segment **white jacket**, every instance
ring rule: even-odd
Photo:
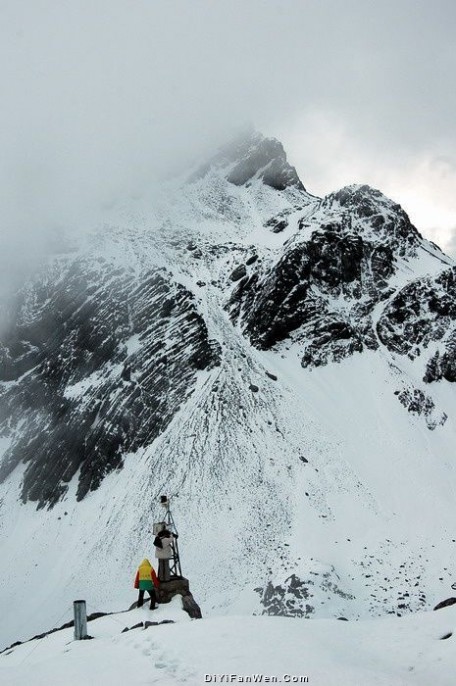
[[[173,558],[174,552],[173,554],[172,544],[174,540],[174,537],[164,537],[160,539],[162,543],[162,548],[155,546],[156,550],[155,549],[155,554],[157,559],[169,559]]]

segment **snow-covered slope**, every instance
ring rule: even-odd
[[[217,617],[199,620],[190,624],[188,618],[180,622],[179,610],[175,607],[162,607],[154,613],[142,609],[103,617],[88,623],[88,631],[94,640],[73,641],[73,630],[69,628],[19,646],[0,655],[0,681],[11,686],[29,683],[35,686],[77,686],[82,683],[109,686],[116,684],[159,684],[165,686],[184,683],[191,685],[230,683],[307,683],[325,686],[352,684],[359,686],[410,686],[431,683],[440,686],[453,686],[456,663],[454,647],[456,620],[456,610],[452,607],[435,612],[420,613],[406,618],[383,618],[369,621],[345,622],[334,620],[297,621],[281,617]],[[145,626],[146,621],[166,621],[170,619],[176,623]]]
[[[297,616],[358,618],[387,612],[401,614],[427,607],[446,595],[455,578],[456,401],[453,370],[456,323],[453,262],[419,234],[401,208],[366,186],[348,187],[321,200],[307,194],[279,144],[255,135],[222,152],[188,177],[150,190],[148,197],[124,203],[73,252],[57,256],[10,306],[1,349],[1,491],[0,512],[2,644],[26,637],[56,623],[73,598],[84,597],[99,610],[122,609],[131,599],[134,568],[145,555],[151,557],[151,524],[159,516],[157,500],[161,493],[174,494],[173,510],[180,532],[182,564],[204,613],[265,613]],[[28,602],[18,605],[17,590]]]

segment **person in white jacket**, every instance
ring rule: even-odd
[[[177,534],[170,532],[165,525],[155,538],[154,542],[156,559],[158,559],[158,579],[165,582],[170,580],[169,560],[174,557],[173,540],[178,538]]]

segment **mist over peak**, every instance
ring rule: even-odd
[[[286,154],[282,143],[274,138],[268,138],[258,131],[251,129],[243,132],[221,147],[215,155],[192,176],[193,179],[202,177],[211,169],[224,171],[228,181],[236,185],[243,185],[255,179],[261,179],[263,183],[277,190],[283,190],[288,187],[294,187],[300,190],[306,190],[295,169],[288,163]]]

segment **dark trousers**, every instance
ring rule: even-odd
[[[170,580],[170,576],[169,559],[159,559],[158,573],[158,577],[160,581],[166,582]]]
[[[150,599],[150,607],[151,609],[155,609],[157,601],[155,590],[156,589],[152,589],[147,591],[149,593]],[[137,605],[137,607],[141,607],[143,605],[144,599],[145,590],[139,590],[138,600]]]

